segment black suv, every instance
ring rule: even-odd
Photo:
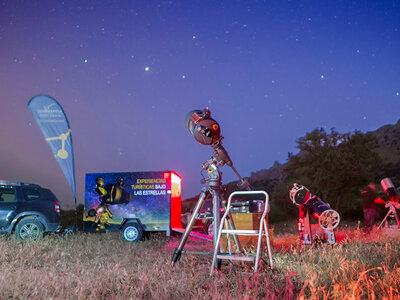
[[[38,185],[16,182],[0,181],[0,233],[14,233],[17,239],[39,239],[43,236],[44,232],[58,232],[61,228],[60,217],[60,206],[59,202],[53,193],[48,189],[43,188]]]

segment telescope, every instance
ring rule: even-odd
[[[310,214],[317,221],[319,226],[325,233],[325,241],[329,244],[333,244],[336,242],[334,232],[333,230],[339,225],[340,219],[340,214],[331,208],[329,204],[324,202],[317,196],[312,194],[309,189],[302,185],[295,183],[289,193],[289,197],[295,205],[299,207],[299,216],[298,229],[300,233],[300,238],[303,244],[312,244],[313,234],[311,229]]]
[[[271,268],[273,263],[265,218],[267,212],[269,195],[264,191],[250,191],[250,186],[247,180],[244,180],[236,170],[226,150],[222,145],[222,138],[219,125],[211,116],[210,109],[206,108],[202,110],[193,110],[188,113],[185,119],[184,124],[190,134],[194,137],[196,141],[202,145],[207,145],[213,147],[213,156],[202,164],[202,168],[207,171],[207,177],[200,180],[204,185],[199,196],[197,203],[194,209],[177,248],[176,248],[172,257],[172,265],[178,261],[183,253],[202,254],[209,254],[213,255],[213,259],[210,273],[210,277],[213,273],[214,267],[220,268],[222,263],[222,259],[234,260],[251,261],[255,263],[254,270],[257,271],[258,263],[260,259],[261,243],[261,239],[264,234],[266,238]],[[259,230],[236,230],[230,211],[232,197],[235,193],[242,195],[265,194],[265,206],[263,214],[260,219],[260,225]],[[192,235],[209,240],[210,236],[205,236],[198,233],[196,235],[191,232],[196,220],[198,214],[205,200],[210,196],[212,197],[213,205],[213,236],[211,237],[214,244],[214,252],[186,251],[184,247],[189,236]],[[231,194],[225,207],[222,218],[221,219],[220,203],[224,198],[225,190],[222,184],[222,173],[219,168],[226,164],[233,169],[240,181],[240,186],[247,189],[248,191],[235,192]],[[241,246],[237,235],[257,235],[258,239],[256,255],[249,255],[245,253]],[[228,252],[223,253],[220,248],[220,244],[221,234],[226,234],[228,248]],[[230,234],[235,244],[237,252],[233,253],[230,242]]]
[[[193,110],[188,113],[186,117],[184,122],[185,126],[189,132],[193,135],[197,142],[203,145],[214,145],[220,142],[221,138],[220,131],[220,126],[215,120],[211,118],[211,112],[207,107],[203,111],[199,110]]]
[[[222,178],[220,168],[226,164],[233,170],[240,180],[240,186],[250,190],[248,181],[243,179],[234,167],[231,159],[222,144],[223,138],[219,124],[211,116],[211,111],[207,108],[200,110],[192,110],[185,116],[184,124],[186,128],[199,144],[213,147],[213,153],[212,157],[202,164],[202,168],[207,171],[207,177],[203,178],[201,182],[206,185],[202,189],[197,203],[193,211],[192,216],[187,225],[180,242],[173,255],[172,260],[172,265],[180,259],[182,253],[190,253],[190,251],[184,251],[183,249],[195,223],[198,214],[206,198],[211,196],[213,200],[213,225],[214,227],[212,239],[214,243],[214,248],[217,243],[218,232],[220,225],[220,207],[221,201],[224,197],[225,191],[222,184]],[[242,249],[238,240],[235,236],[233,237],[238,249]],[[234,225],[230,218],[227,225],[234,231]],[[198,234],[196,234],[197,237],[209,239]],[[219,258],[217,263],[219,266],[221,261]],[[207,254],[196,251],[197,254]]]
[[[381,180],[381,185],[387,197],[391,202],[398,203],[399,201],[399,197],[396,191],[395,187],[392,182],[390,178],[385,178]],[[400,210],[400,207],[399,208]]]
[[[388,208],[388,212],[380,224],[379,223],[378,229],[382,227],[383,224],[385,224],[385,228],[389,228],[400,229],[400,219],[396,209],[400,209],[399,197],[395,188],[390,178],[385,178],[381,180],[381,185],[389,201],[385,202],[384,200],[379,198],[374,201],[380,203],[385,203],[385,207]],[[395,225],[389,225],[388,220],[389,218],[395,221]]]
[[[247,180],[243,179],[234,167],[231,159],[222,144],[223,137],[220,132],[220,127],[218,123],[211,116],[211,111],[207,108],[206,108],[202,110],[193,110],[188,113],[185,119],[184,124],[187,129],[193,136],[197,142],[203,145],[207,145],[211,146],[214,150],[213,155],[213,159],[217,166],[221,167],[226,164],[232,169],[239,179],[240,183],[240,186],[250,191],[250,186]],[[203,169],[208,169],[209,163],[203,163]]]

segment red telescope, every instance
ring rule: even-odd
[[[397,194],[395,187],[392,182],[390,178],[385,178],[381,180],[381,185],[383,189],[389,200],[393,202],[397,202],[399,201],[399,197]]]

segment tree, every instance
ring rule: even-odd
[[[299,154],[291,156],[285,170],[293,181],[298,179],[298,183],[308,186],[314,194],[320,195],[324,200],[329,202],[337,211],[343,198],[352,188],[361,186],[374,178],[373,170],[377,168],[380,160],[377,153],[372,150],[376,142],[376,138],[371,133],[363,134],[357,131],[352,134],[348,133],[342,134],[332,129],[330,133],[321,128],[308,133],[297,141],[300,150]]]

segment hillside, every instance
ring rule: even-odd
[[[396,164],[400,163],[400,119],[396,124],[392,125],[385,125],[381,127],[372,133],[376,136],[377,140],[377,145],[375,149],[379,154],[382,159],[385,163],[389,163]]]
[[[382,126],[375,131],[370,132],[377,137],[376,147],[374,149],[380,156],[384,164],[390,166],[386,168],[390,170],[390,174],[386,176],[394,176],[394,174],[400,173],[400,119],[396,124],[392,125],[391,124]],[[284,178],[284,170],[286,163],[281,164],[276,160],[272,167],[268,169],[263,169],[252,173],[248,179],[253,189],[261,188],[264,189],[271,190],[277,182]],[[183,210],[193,206],[199,197],[197,196],[183,200]],[[228,194],[237,189],[238,180],[225,184]],[[385,174],[381,175],[385,176]]]

